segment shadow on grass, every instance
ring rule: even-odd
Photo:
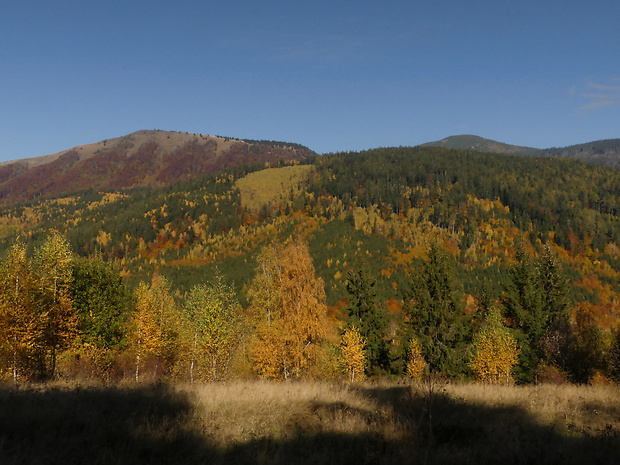
[[[4,465],[13,464],[65,464],[82,463],[86,464],[173,463],[197,462],[209,456],[210,452],[203,440],[191,427],[192,406],[188,398],[162,386],[150,386],[130,389],[104,388],[34,388],[0,390],[0,463]]]
[[[568,423],[558,420],[557,424],[547,425],[541,424],[526,410],[517,406],[504,406],[494,407],[471,403],[451,397],[444,392],[435,392],[431,402],[424,388],[416,391],[409,387],[373,388],[358,388],[359,392],[391,408],[404,424],[418,427],[422,438],[420,445],[425,451],[419,450],[418,463],[437,463],[484,464],[488,463],[513,464],[620,464],[620,432],[609,425],[599,429],[575,429]]]
[[[352,407],[346,402],[329,403],[318,400],[309,405],[307,414],[291,420],[289,430],[281,440],[259,437],[243,443],[224,445],[212,443],[213,436],[206,428],[188,395],[162,386],[150,386],[130,389],[102,388],[0,390],[0,464],[130,464],[287,463],[307,464],[356,463],[456,463],[469,464],[500,463],[504,465],[515,463],[568,464],[574,463],[617,464],[620,456],[620,439],[617,431],[596,431],[579,435],[562,425],[542,426],[523,410],[515,407],[490,408],[453,399],[442,393],[436,393],[429,416],[428,399],[405,387],[354,388],[361,394],[372,399],[391,415],[392,430],[380,428],[386,418],[377,412]],[[361,433],[351,434],[330,430],[330,419],[337,418],[360,420],[368,426]]]

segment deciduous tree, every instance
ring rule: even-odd
[[[306,244],[299,239],[280,250],[276,249],[265,253],[261,257],[276,257],[273,263],[258,262],[257,277],[252,285],[252,312],[258,322],[256,336],[251,356],[255,368],[263,377],[300,378],[308,375],[308,369],[316,363],[319,343],[325,335],[326,304],[323,280],[315,276],[315,269]],[[262,294],[256,288],[262,285],[264,276],[268,276],[269,282],[273,284],[274,291],[269,298],[255,297]],[[264,269],[272,270],[265,275]],[[269,308],[264,306],[267,301]]]
[[[136,353],[136,365],[135,380],[139,381],[141,362],[149,356],[155,357],[156,361],[154,376],[158,375],[157,371],[160,360],[169,363],[175,354],[178,325],[175,302],[170,293],[170,286],[167,280],[159,275],[154,275],[150,285],[143,282],[139,284],[135,292],[135,307],[132,320],[133,326],[132,342]]]
[[[518,360],[519,351],[515,339],[511,336],[507,327],[503,324],[500,311],[495,308],[490,308],[480,329],[474,336],[473,343],[471,366],[476,378],[482,381],[494,383],[511,382],[511,370]]]
[[[410,340],[407,356],[407,369],[406,367],[407,376],[415,380],[420,380],[424,374],[426,370],[426,364],[422,353],[422,349],[417,339],[414,338]]]
[[[347,327],[342,335],[340,347],[341,354],[340,361],[345,371],[350,377],[350,381],[354,383],[357,374],[358,379],[363,378],[366,363],[365,346],[365,341],[358,330],[355,326]]]
[[[232,354],[238,340],[239,303],[233,288],[225,283],[223,277],[218,271],[210,283],[197,285],[192,288],[184,309],[185,321],[193,334],[191,363],[190,368],[190,380],[194,381],[194,368],[196,356],[206,358],[209,377],[213,382],[226,376]]]
[[[6,370],[16,384],[20,375],[20,371],[32,368],[36,345],[42,341],[42,332],[43,324],[35,318],[34,285],[31,265],[26,253],[26,245],[19,240],[12,245],[0,270],[0,355],[6,362],[0,370]]]
[[[71,286],[73,279],[73,255],[68,242],[58,231],[52,231],[46,240],[35,253],[35,271],[38,289],[37,296],[38,318],[43,319],[43,344],[45,351],[49,353],[50,360],[47,374],[51,377],[55,375],[56,358],[59,351],[68,346],[77,334],[77,317],[71,297]]]

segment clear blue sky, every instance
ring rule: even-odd
[[[403,145],[414,145],[458,134],[472,134],[513,144],[546,148],[620,137],[620,3],[616,0],[540,0],[306,1],[241,0],[217,1],[57,1],[0,1],[0,161],[42,155],[144,129],[174,130],[244,138],[284,140],[303,144],[320,153]]]

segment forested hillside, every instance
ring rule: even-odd
[[[0,244],[5,256],[2,293],[1,369],[6,376],[25,377],[47,376],[150,377],[217,379],[234,376],[277,378],[337,377],[344,370],[350,376],[419,374],[426,370],[450,376],[502,381],[561,378],[579,382],[620,376],[620,340],[616,329],[620,321],[620,171],[568,159],[521,157],[430,147],[381,149],[264,163],[239,165],[212,174],[159,187],[120,188],[98,187],[66,196],[5,206],[0,211]],[[42,258],[60,249],[71,265],[61,301],[43,285],[49,274]],[[48,315],[62,311],[68,316],[60,334],[50,330]],[[104,304],[107,291],[120,297],[114,306]],[[16,274],[16,259],[26,274]],[[38,315],[35,308],[48,308]]]

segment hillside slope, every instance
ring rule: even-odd
[[[76,147],[59,153],[0,164],[0,203],[7,204],[30,200],[34,198],[61,195],[85,189],[111,189],[167,185],[182,180],[191,179],[222,170],[239,164],[272,163],[282,160],[300,159],[312,153],[309,149],[295,144],[255,141],[249,142],[240,140],[197,134],[161,131],[139,131],[122,137]]]
[[[509,156],[428,147],[420,148],[393,148],[309,158],[301,165],[258,171],[256,165],[180,182],[164,187],[84,192],[65,197],[0,208],[0,253],[20,236],[35,245],[55,229],[66,235],[77,254],[101,253],[107,259],[115,259],[134,283],[158,272],[169,278],[181,294],[219,268],[235,283],[243,300],[255,268],[257,255],[264,245],[286,242],[289,238],[302,237],[308,242],[317,271],[324,280],[329,304],[337,306],[347,295],[345,285],[348,273],[361,261],[371,268],[381,300],[391,306],[402,299],[409,275],[425,256],[428,245],[437,242],[451,254],[465,292],[475,297],[484,286],[495,299],[500,296],[520,244],[532,255],[540,252],[543,243],[550,242],[571,280],[571,296],[579,306],[587,307],[599,324],[610,329],[620,321],[620,173],[610,168],[590,166],[576,160]]]

